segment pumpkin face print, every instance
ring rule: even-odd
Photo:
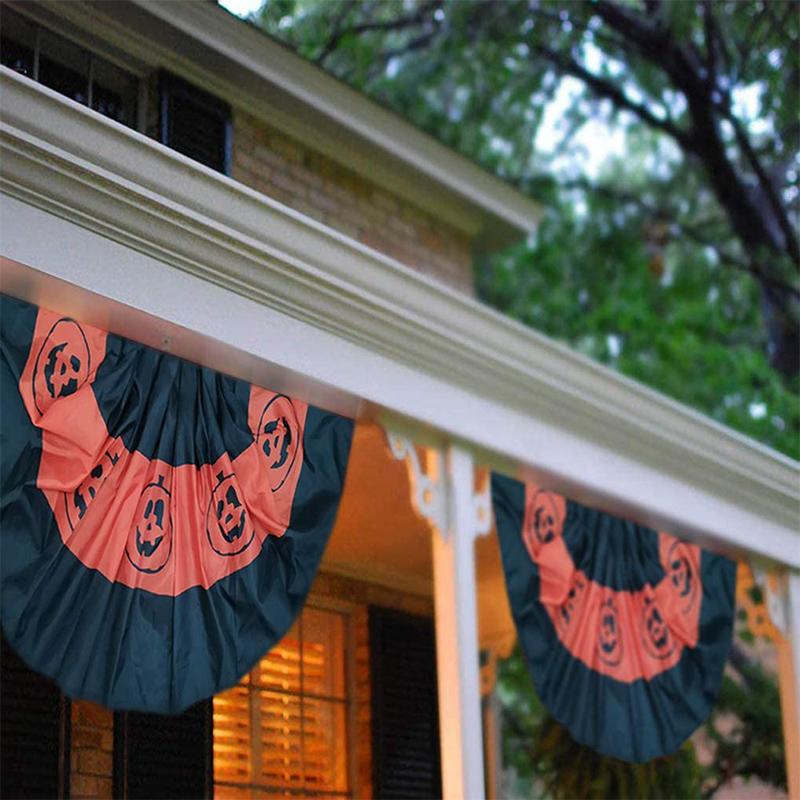
[[[115,446],[108,449],[99,462],[90,473],[73,492],[64,494],[68,522],[73,531],[77,525],[84,517],[106,479],[120,459],[119,447],[115,442]]]
[[[560,534],[563,523],[554,499],[550,493],[540,493],[537,497],[534,513],[534,532],[537,539],[542,545],[551,541]]]
[[[234,474],[224,475],[221,471],[217,476],[217,483],[212,492],[206,516],[206,531],[209,542],[214,551],[223,556],[231,556],[239,554],[249,546],[254,537],[255,529],[250,520],[236,484]]]
[[[164,484],[164,475],[159,475],[157,482],[148,484],[142,492],[138,501],[132,530],[126,548],[126,554],[130,562],[137,570],[147,573],[156,573],[162,570],[171,556],[172,542],[171,496]]]
[[[580,575],[576,575],[565,600],[558,610],[558,620],[559,626],[562,630],[567,628],[575,617],[579,615],[580,608],[584,598],[587,582],[585,578]]]
[[[688,546],[677,540],[670,548],[667,555],[667,578],[673,590],[681,600],[681,611],[686,614],[694,605],[697,597],[697,576]]]
[[[601,661],[609,666],[615,666],[620,663],[622,656],[622,646],[619,616],[613,597],[605,600],[600,609],[597,648],[597,654]]]
[[[673,640],[668,626],[661,611],[653,597],[646,597],[644,601],[642,629],[643,642],[646,650],[653,658],[662,659],[667,658],[672,652],[674,648]]]
[[[54,324],[38,353],[34,369],[32,391],[34,404],[41,415],[58,399],[73,394],[88,380],[90,369],[90,351],[84,332],[74,320],[62,318]]]
[[[269,471],[269,481],[273,492],[278,491],[284,484],[294,463],[298,450],[300,430],[296,413],[291,400],[283,395],[276,395],[265,407],[261,415],[256,436],[256,442],[266,461]]]
[[[566,502],[563,497],[552,492],[544,491],[536,491],[526,509],[526,516],[524,528],[524,539],[526,547],[532,559],[536,560],[541,547],[553,541],[562,534],[566,513]]]

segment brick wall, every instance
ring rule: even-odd
[[[394,258],[411,267],[466,292],[472,292],[472,262],[469,238],[424,211],[393,195],[322,154],[312,151],[283,134],[264,125],[249,114],[237,110],[234,115],[232,176],[243,183]]]
[[[371,682],[369,640],[368,611],[367,606],[359,606],[353,614],[354,634],[354,668],[353,684],[355,688],[355,701],[354,728],[350,734],[355,746],[356,767],[355,784],[356,796],[364,798],[372,797]]]
[[[74,700],[72,704],[70,795],[73,798],[112,798],[113,751],[113,712],[89,701]]]

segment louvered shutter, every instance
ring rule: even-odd
[[[119,711],[115,716],[114,747],[115,752],[114,775],[114,797],[135,798],[187,798],[197,799],[211,796],[212,757],[211,752],[211,701],[201,701],[179,715],[162,715]]]
[[[230,173],[230,151],[231,145],[230,108],[216,97],[166,72],[161,74],[160,81],[161,100],[160,107],[160,136],[162,143],[197,161],[226,174]]]
[[[437,685],[434,628],[431,620],[378,608],[370,607],[370,658],[372,683],[373,792],[377,798],[432,798],[441,796]]]
[[[68,796],[69,776],[69,703],[52,682],[29,669],[2,638],[0,669],[0,798],[51,798]]]

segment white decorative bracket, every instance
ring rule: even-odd
[[[442,479],[442,471],[445,466],[443,454],[437,449],[430,451],[435,467],[430,473],[423,469],[414,443],[407,437],[387,429],[386,433],[391,451],[395,459],[406,461],[412,486],[414,505],[418,512],[430,522],[445,540],[448,535],[447,502],[445,490]],[[472,500],[473,524],[473,537],[488,535],[491,529],[491,501],[488,480],[487,485],[481,490],[474,493]]]
[[[474,513],[475,517],[475,536],[487,536],[491,530],[492,524],[492,513],[490,489],[490,481],[487,479],[485,487],[475,493],[473,500]]]
[[[790,603],[787,588],[778,576],[772,575],[762,568],[751,562],[751,567],[755,583],[763,592],[766,607],[770,620],[785,638],[789,638],[790,618]]]
[[[446,514],[444,493],[441,478],[441,455],[438,450],[433,452],[438,466],[433,474],[426,473],[423,469],[413,442],[409,438],[388,430],[386,432],[391,451],[396,460],[406,460],[413,494],[412,499],[417,511],[431,523],[442,536],[447,535]]]

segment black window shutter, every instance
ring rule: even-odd
[[[438,704],[434,628],[431,620],[371,606],[369,613],[372,713],[373,792],[376,798],[441,798]]]
[[[29,669],[10,647],[3,635],[0,650],[0,798],[52,798],[69,796],[69,736],[70,704],[53,682]]]
[[[231,138],[230,107],[218,98],[169,73],[163,72],[160,76],[160,138],[162,143],[197,161],[226,174],[230,174],[231,160]]]
[[[115,714],[114,744],[114,797],[119,798],[171,798],[175,800],[206,798],[213,796],[212,715],[212,700],[206,700],[196,704],[180,715],[163,715],[132,712],[119,712]]]

